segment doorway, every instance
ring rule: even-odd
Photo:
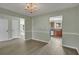
[[[56,16],[54,17],[50,17],[50,21],[49,19],[50,23],[50,35],[51,41],[50,39],[51,46],[54,50],[58,51],[58,53],[63,53],[62,43],[62,16]],[[61,51],[62,51],[62,52],[61,52]]]
[[[62,38],[62,16],[57,16],[53,17],[50,17],[50,34],[51,32],[50,36],[56,38]]]
[[[20,18],[20,35],[22,39],[25,39],[25,19],[24,18]]]
[[[25,19],[24,18],[14,17],[12,20],[12,38],[18,38],[25,39]]]

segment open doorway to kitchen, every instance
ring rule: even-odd
[[[50,21],[49,19],[50,23],[50,36],[56,38],[62,38],[62,16],[56,16],[54,17],[50,17]]]
[[[63,20],[62,16],[56,16],[54,17],[50,17],[49,22],[50,20],[50,32],[51,44],[55,46],[53,47],[57,49],[59,48],[61,51],[62,49],[62,18]]]
[[[62,28],[63,30],[62,26],[63,16],[57,16],[53,17],[50,17],[49,22],[50,20],[50,35],[51,39],[50,42],[50,46],[53,48],[51,49],[55,51],[55,53],[60,54],[76,54],[77,55],[78,54],[76,49],[73,48],[69,46],[62,44],[63,41],[61,41],[65,38],[62,38]],[[53,51],[53,53],[54,53],[54,52]]]

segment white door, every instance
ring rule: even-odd
[[[0,17],[0,41],[4,41],[8,40],[8,19],[4,18],[5,17]]]
[[[13,17],[12,22],[12,38],[19,38],[20,36],[20,22],[19,18],[15,17]]]

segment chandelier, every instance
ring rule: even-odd
[[[38,10],[38,5],[35,3],[27,3],[25,9],[26,10],[31,13],[32,13]]]

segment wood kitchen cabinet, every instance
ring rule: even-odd
[[[59,30],[55,29],[54,32],[54,37],[56,37],[61,38],[62,36],[62,29],[57,29]]]

